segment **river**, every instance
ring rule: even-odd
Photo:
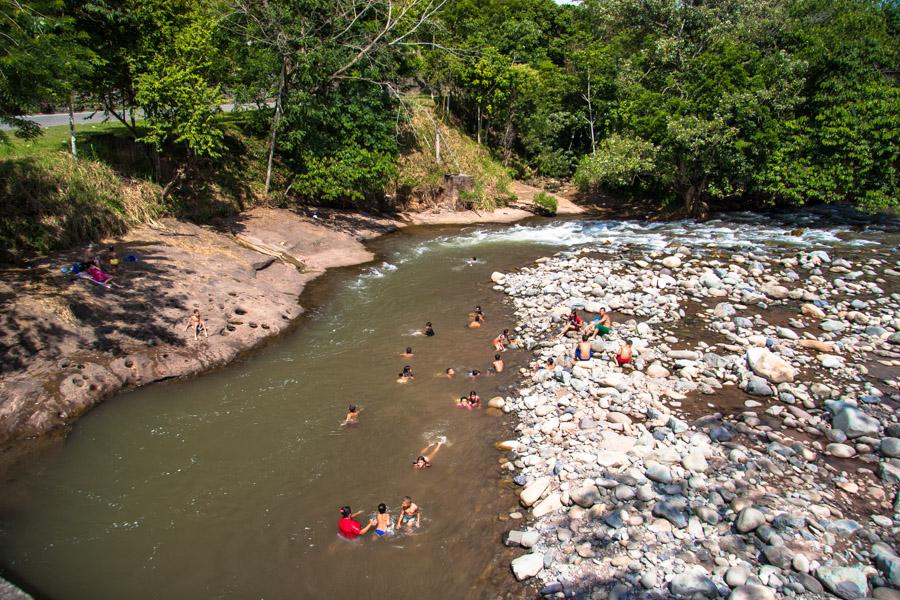
[[[370,244],[379,259],[374,264],[336,270],[309,285],[301,301],[310,308],[292,332],[227,368],[196,379],[159,384],[119,396],[99,406],[78,422],[64,442],[40,453],[5,475],[0,503],[0,562],[2,573],[37,596],[49,598],[384,598],[490,598],[512,582],[496,575],[498,544],[509,524],[499,519],[515,505],[501,480],[493,443],[510,435],[513,417],[456,409],[453,399],[475,389],[485,401],[514,385],[517,371],[529,358],[523,351],[507,351],[505,373],[466,378],[468,369],[487,371],[494,354],[489,341],[501,328],[513,326],[510,309],[492,288],[489,274],[525,265],[541,255],[598,243],[620,245],[623,252],[641,253],[673,243],[729,252],[771,244],[861,252],[893,250],[897,243],[896,226],[861,220],[838,225],[815,212],[800,219],[782,221],[745,214],[701,225],[683,222],[656,224],[586,221],[546,222],[458,229],[417,228],[393,234]],[[335,535],[339,507],[347,503],[367,517],[384,501],[395,516],[403,495],[410,495],[423,508],[422,528],[414,533],[346,541]],[[443,436],[448,440],[428,470],[416,472],[411,463],[423,446]],[[479,303],[488,315],[484,329],[467,329],[467,315]],[[349,402],[361,405],[360,424],[342,429],[340,424]],[[403,386],[395,381],[404,363],[412,365],[416,378]],[[430,320],[438,334],[428,339],[417,332]],[[453,380],[440,376],[448,366],[461,373]],[[409,345],[415,358],[398,356]]]

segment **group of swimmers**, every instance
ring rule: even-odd
[[[410,529],[419,527],[421,522],[421,509],[408,495],[402,499],[400,512],[395,525],[385,503],[380,503],[377,508],[377,512],[364,527],[356,518],[363,511],[353,512],[349,506],[343,506],[340,510],[341,517],[338,523],[339,534],[346,539],[355,539],[373,529],[376,535],[383,536],[406,527]],[[502,373],[506,367],[500,353],[512,342],[509,329],[504,329],[491,342],[495,352],[490,371],[494,373]],[[435,457],[446,442],[444,437],[422,449],[412,465],[415,470],[423,470],[431,467]],[[457,407],[469,410],[481,407],[481,399],[476,390],[471,390],[468,395],[462,396],[456,402]],[[469,328],[480,328],[486,319],[481,306],[477,306],[470,316]],[[360,408],[356,404],[351,404],[341,426],[358,424]],[[415,378],[411,365],[406,364],[398,375],[398,383],[406,383]],[[422,331],[423,336],[434,337],[435,332],[431,322],[427,322]],[[415,357],[412,347],[406,347],[400,356],[407,359]],[[447,368],[443,375],[448,379],[455,379],[456,371],[452,368]],[[468,372],[469,377],[476,377],[482,374],[479,370],[474,369]]]
[[[573,308],[567,317],[563,329],[557,334],[556,339],[560,338],[570,331],[580,332],[580,340],[575,347],[574,356],[576,361],[585,362],[590,361],[594,356],[594,351],[592,345],[592,340],[609,334],[612,330],[611,318],[606,309],[601,307],[600,311],[588,324],[577,314],[577,310]],[[623,366],[632,363],[634,340],[621,341],[614,359],[618,365]]]

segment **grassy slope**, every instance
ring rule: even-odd
[[[150,221],[164,214],[203,223],[264,203],[283,205],[291,202],[276,191],[267,201],[263,196],[268,135],[253,129],[253,114],[232,113],[219,116],[226,131],[226,149],[221,159],[199,164],[163,199],[163,186],[152,179],[151,163],[143,147],[133,141],[125,127],[115,122],[78,125],[76,132],[79,160],[74,162],[68,150],[68,126],[49,127],[38,140],[28,141],[10,136],[11,144],[0,144],[0,262],[16,262],[29,257],[120,234],[132,226]],[[511,197],[508,187],[511,178],[503,167],[481,146],[454,127],[438,122],[430,98],[408,98],[412,124],[403,133],[405,148],[399,161],[400,175],[390,191],[417,209],[435,201],[446,172],[465,173],[475,176],[475,191],[462,199],[481,209],[491,209],[506,202]],[[289,175],[281,164],[275,165],[273,190],[283,189]],[[162,164],[162,184],[174,178],[177,164]],[[440,130],[442,162],[435,161],[434,143],[436,126]]]

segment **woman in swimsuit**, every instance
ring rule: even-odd
[[[419,528],[420,524],[421,509],[415,504],[414,504],[409,496],[404,496],[401,506],[401,513],[396,524],[396,528],[399,529],[403,523],[409,527]]]
[[[505,348],[503,343],[504,339],[508,345],[512,343],[509,333],[509,328],[503,330],[500,334],[492,340],[492,344],[496,352],[501,352],[505,350]]]
[[[438,441],[438,442],[430,444],[421,450],[419,455],[413,465],[416,470],[421,470],[432,466],[432,462],[434,458],[443,444],[443,440]],[[435,448],[429,452],[429,449],[433,447]]]

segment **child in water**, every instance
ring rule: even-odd
[[[415,527],[416,528],[420,527],[421,510],[417,505],[413,503],[410,496],[404,496],[401,506],[401,512],[395,528],[400,529],[401,525],[405,525],[409,528]]]
[[[476,391],[472,390],[468,397],[468,401],[471,406],[475,408],[480,408],[481,400]]]
[[[407,358],[411,358],[415,356],[413,352],[411,347],[407,347],[404,352],[399,355],[402,357]]]
[[[459,408],[463,408],[470,411],[472,410],[472,407],[467,396],[461,396],[455,405]]]
[[[506,350],[503,343],[504,341],[508,344],[512,343],[509,332],[509,328],[505,328],[500,334],[492,340],[492,344],[496,352],[501,352]]]
[[[500,354],[494,354],[494,360],[492,364],[492,368],[495,373],[499,373],[503,372],[505,366]]]
[[[432,326],[432,323],[430,321],[426,323],[424,330],[424,335],[427,336],[434,336],[435,334],[434,330]]]
[[[472,320],[469,324],[469,328],[480,328],[485,320],[485,316],[480,305],[475,307],[474,311],[471,315]]]
[[[452,379],[454,378],[456,373],[454,369],[452,368],[448,368],[445,370],[445,374],[444,374],[447,379]]]
[[[354,425],[358,424],[358,418],[359,414],[358,407],[352,403],[348,408],[348,411],[342,424],[342,426]]]
[[[411,379],[415,379],[411,369],[411,365],[404,366],[402,372],[398,376],[397,383],[407,383]]]
[[[384,536],[393,533],[393,527],[392,518],[389,512],[387,512],[387,508],[385,503],[380,503],[378,506],[378,512],[375,519],[376,524],[375,533],[379,536]]]
[[[432,466],[432,461],[445,441],[442,439],[437,442],[430,444],[421,450],[419,455],[413,465],[416,470],[421,470]],[[434,446],[431,452],[427,451]]]

